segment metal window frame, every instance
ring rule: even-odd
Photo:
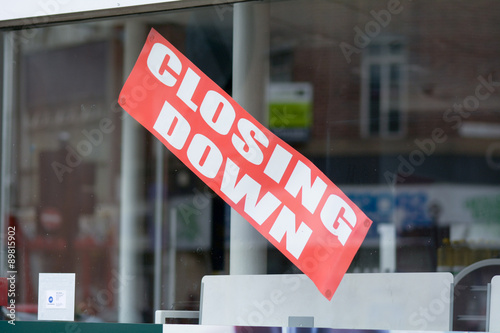
[[[12,185],[11,171],[12,127],[12,116],[15,105],[14,88],[16,68],[15,54],[13,42],[16,32],[5,32],[0,39],[2,43],[2,52],[0,65],[3,66],[1,72],[3,81],[1,95],[1,116],[0,114],[1,136],[0,140],[1,146],[1,150],[0,155],[1,159],[0,166],[0,275],[6,276],[7,268],[6,260],[8,256],[2,251],[6,250],[6,238],[3,233],[7,230],[7,226],[9,219],[9,208],[11,204],[10,194]]]

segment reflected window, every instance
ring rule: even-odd
[[[374,41],[364,51],[361,67],[362,68],[361,93],[362,123],[363,121],[362,132],[363,136],[386,137],[405,135],[404,99],[405,87],[406,85],[404,71],[406,60],[404,49],[404,43],[401,39],[393,38],[385,39]]]

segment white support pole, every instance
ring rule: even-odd
[[[234,4],[233,56],[233,98],[248,112],[262,123],[266,124],[267,106],[267,89],[269,78],[269,5],[265,3],[257,3],[252,2]],[[231,209],[230,264],[230,274],[265,274],[267,270],[267,241],[240,215],[235,211]]]
[[[394,224],[385,223],[387,224],[379,224],[377,229],[380,236],[380,272],[385,273],[391,273],[396,271],[396,229]]]
[[[134,323],[141,322],[139,303],[140,278],[138,268],[139,251],[138,244],[138,236],[140,212],[139,207],[142,200],[139,195],[142,178],[140,174],[141,165],[143,161],[142,147],[144,139],[140,134],[141,127],[133,118],[124,112],[122,126],[121,186],[119,261],[120,282],[119,293],[118,318],[120,323]],[[135,63],[146,38],[145,24],[132,20],[125,23],[124,56],[124,80],[128,77]]]

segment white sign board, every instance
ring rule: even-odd
[[[38,320],[51,320],[74,321],[75,303],[75,273],[39,273],[38,316]]]
[[[331,301],[321,296],[310,279],[302,275],[249,275],[205,276],[202,281],[202,293],[200,313],[200,325],[257,326],[301,326],[308,326],[344,329],[372,329],[449,331],[451,314],[451,286],[453,279],[452,273],[367,273],[365,274],[346,274]],[[293,325],[297,320],[300,325]]]

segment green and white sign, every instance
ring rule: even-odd
[[[271,83],[269,91],[269,129],[282,139],[289,142],[303,142],[309,139],[312,124],[313,104],[313,89],[311,84],[306,82],[285,82],[281,83]]]

